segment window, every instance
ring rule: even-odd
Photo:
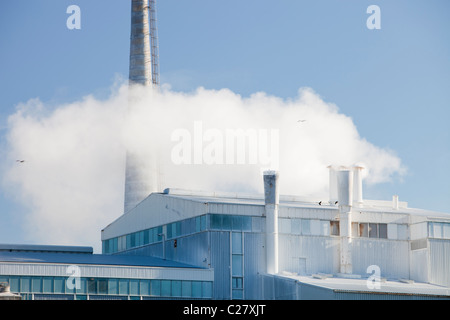
[[[174,297],[180,297],[181,295],[181,281],[176,280],[172,280],[171,283],[171,295]]]
[[[192,281],[192,297],[194,298],[198,298],[202,297],[202,285],[200,281]]]
[[[90,278],[87,280],[88,292],[90,294],[97,294],[97,283],[96,279],[92,278]]]
[[[303,219],[301,220],[302,228],[302,234],[305,235],[309,235],[311,234],[310,227],[310,220]]]
[[[108,282],[108,294],[114,295],[118,294],[118,280],[116,279],[109,279]]]
[[[237,255],[233,254],[232,257],[232,275],[235,276],[243,276],[243,262],[242,255]]]
[[[182,297],[191,297],[192,293],[192,285],[191,281],[182,281],[181,293]]]
[[[378,237],[383,239],[387,239],[387,224],[379,224],[378,227]]]
[[[119,282],[119,295],[127,295],[129,294],[128,281],[127,279],[120,279]]]
[[[210,282],[202,282],[202,297],[205,298],[212,298],[212,283]]]
[[[172,296],[171,295],[171,281],[169,280],[161,280],[161,296],[166,297]]]
[[[54,278],[54,293],[61,293],[61,294],[65,293],[65,278],[63,278],[57,277],[59,278]]]
[[[374,223],[369,223],[369,237],[372,238],[377,238],[378,236],[378,225]]]
[[[43,293],[53,293],[53,278],[48,277],[44,277],[46,278],[43,278]]]
[[[367,237],[369,236],[369,232],[368,227],[369,229],[368,223],[360,223],[359,226],[359,237]]]
[[[31,292],[30,290],[31,288],[31,284],[30,286],[31,279],[26,277],[24,277],[20,279],[20,292],[25,293]]]
[[[32,292],[35,293],[41,293],[42,291],[42,279],[39,277],[35,277],[31,279]]]
[[[339,236],[340,235],[339,222],[340,221],[330,221],[330,235],[337,236]]]
[[[139,287],[140,293],[140,295],[150,296],[150,280],[140,280],[139,284],[140,288]]]
[[[129,285],[130,295],[139,295],[139,280],[129,280]]]
[[[238,233],[234,232],[232,234],[232,253],[235,254],[243,254],[242,241],[242,233]]]
[[[101,294],[108,294],[108,280],[106,279],[98,279],[98,293]]]
[[[159,280],[151,280],[151,295],[154,296],[160,296],[161,294],[161,281]]]

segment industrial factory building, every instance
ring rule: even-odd
[[[147,155],[127,152],[124,214],[101,230],[102,254],[94,254],[91,247],[20,245],[0,245],[0,282],[8,296],[19,294],[22,299],[90,300],[123,299],[129,300],[164,299],[264,300],[337,299],[450,299],[450,215],[411,208],[396,197],[386,202],[363,199],[361,167],[329,167],[329,196],[325,199],[314,199],[297,196],[280,195],[279,184],[286,172],[266,171],[261,178],[265,193],[255,195],[172,189],[158,190],[157,174],[150,174],[156,165]],[[155,0],[131,0],[130,82],[150,87],[159,85]]]

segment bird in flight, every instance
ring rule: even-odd
[[[26,161],[24,160],[16,160],[16,162],[23,163]]]
[[[306,120],[301,119],[296,122],[305,122]]]

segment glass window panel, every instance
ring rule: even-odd
[[[206,215],[204,215],[200,217],[200,225],[201,231],[202,231],[206,230],[207,220],[207,219]]]
[[[330,235],[330,225],[329,221],[320,221],[321,227],[321,235],[328,236]]]
[[[16,293],[20,292],[20,281],[19,277],[10,277],[9,282],[10,287],[10,291]]]
[[[139,280],[131,280],[129,281],[130,295],[139,295]]]
[[[174,236],[178,237],[182,235],[181,228],[182,230],[182,224],[181,222],[177,222],[176,225],[176,235]]]
[[[340,232],[339,227],[339,221],[330,221],[330,234],[334,236],[339,236]],[[352,224],[352,234],[356,234],[356,232],[353,232],[354,226],[354,224]],[[356,226],[357,228],[357,223]]]
[[[118,238],[114,238],[113,241],[113,253],[117,252],[118,250]]]
[[[247,216],[242,216],[242,230],[245,231],[251,231],[252,229],[252,221],[251,217]]]
[[[41,293],[42,291],[42,281],[41,277],[33,277],[31,281],[32,288],[32,292],[35,293]]]
[[[262,218],[260,217],[251,217],[252,223],[252,231],[255,232],[263,232],[262,225]]]
[[[80,288],[76,289],[76,293],[85,294],[86,292],[87,282],[86,278],[80,278]]]
[[[150,280],[140,280],[140,295],[150,296]]]
[[[154,296],[160,296],[161,294],[161,281],[159,280],[151,280],[151,295]]]
[[[222,215],[212,214],[214,215],[210,215],[210,221],[211,229],[216,229],[220,230],[222,226]]]
[[[87,280],[88,292],[90,294],[97,294],[97,282],[95,278],[90,278]]]
[[[242,289],[243,287],[243,278],[239,277],[233,277],[232,280],[232,288],[235,289]]]
[[[166,297],[170,297],[171,295],[171,281],[169,280],[161,280],[161,296]]]
[[[449,223],[445,223],[444,225],[443,223],[443,238],[448,239],[450,239],[450,225]]]
[[[208,282],[204,281],[203,283],[202,281],[202,297],[205,298],[212,298],[212,282]]]
[[[53,278],[49,277],[45,277],[44,279],[43,277],[43,292],[46,293],[53,293]]]
[[[311,235],[321,235],[321,222],[318,220],[310,220],[310,229]]]
[[[87,300],[87,296],[85,295],[77,295],[75,298],[75,300]]]
[[[310,227],[310,220],[304,219],[301,220],[302,228],[302,235],[309,235],[311,234]]]
[[[377,238],[378,236],[378,225],[374,223],[369,223],[369,237],[372,238]]]
[[[232,217],[229,215],[223,215],[222,218],[222,225],[221,229],[224,230],[231,230],[232,228]]]
[[[243,274],[242,269],[242,264],[243,258],[242,260],[242,255],[234,255],[233,253],[232,258],[232,275],[235,276],[242,276]]]
[[[54,292],[57,293],[65,293],[65,287],[66,283],[65,282],[65,278],[61,278],[57,277],[59,278],[54,278]]]
[[[299,219],[292,219],[291,222],[291,231],[293,234],[300,235],[301,233],[301,220]]]
[[[174,224],[169,224],[167,227],[167,237],[168,239],[172,238],[172,234],[173,230],[172,225]]]
[[[182,297],[191,297],[192,293],[192,282],[190,281],[182,281],[182,294],[181,292]]]
[[[150,243],[150,230],[146,230],[142,233],[144,234],[143,240],[143,244],[145,245]]]
[[[108,279],[98,279],[98,294],[108,294]]]
[[[129,293],[128,279],[119,279],[119,294],[122,295],[128,295]]]
[[[195,220],[195,232],[200,232],[201,230],[201,221],[200,217],[196,217]]]
[[[202,285],[200,281],[192,281],[192,297],[194,298],[198,298],[202,296]]]
[[[280,233],[289,234],[291,233],[291,223],[290,219],[279,219],[279,225]]]
[[[125,236],[126,240],[126,247],[125,247],[126,249],[131,248],[131,235],[127,235]]]
[[[117,295],[118,293],[118,280],[116,279],[109,279],[108,282],[108,294],[113,295]]]
[[[387,224],[380,224],[378,225],[379,231],[378,229],[379,234],[379,238],[386,239],[387,239]]]
[[[366,223],[360,223],[359,226],[359,233],[360,237],[368,237],[369,235],[368,228],[368,224]]]
[[[176,297],[180,297],[181,295],[181,281],[176,280],[172,280],[171,283],[171,296]]]
[[[398,239],[401,240],[407,240],[408,238],[408,230],[407,225],[401,224],[399,224],[397,228]]]
[[[109,251],[109,240],[105,240],[103,241],[102,242],[102,252],[105,254],[111,253]]]
[[[443,233],[442,232],[442,224],[440,223],[432,223],[433,233],[433,237],[436,238],[442,238]]]
[[[235,254],[242,254],[242,234],[240,233],[233,232],[232,235],[232,253]]]
[[[155,234],[157,241],[162,241],[163,227],[161,226],[157,227],[156,228],[156,236]]]
[[[233,215],[232,218],[232,230],[242,230],[243,222],[243,217],[241,216]]]
[[[31,279],[27,277],[22,277],[20,280],[20,292],[22,293],[26,293],[31,292],[31,288],[30,283]]]

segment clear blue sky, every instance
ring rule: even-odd
[[[312,87],[325,101],[335,103],[343,114],[352,117],[361,136],[378,147],[393,149],[408,169],[408,174],[403,179],[366,189],[364,197],[389,200],[395,193],[412,207],[450,212],[450,18],[450,2],[446,0],[320,0],[282,0],[278,1],[256,0],[158,0],[158,7],[161,83],[169,83],[175,91],[190,91],[200,86],[208,88],[227,88],[244,96],[260,91],[284,98],[295,97],[300,87]],[[4,148],[7,117],[13,113],[15,105],[36,97],[51,105],[70,102],[92,93],[101,98],[107,96],[116,75],[128,76],[130,21],[130,1],[84,0],[1,0],[0,5],[0,147]],[[0,243],[21,242],[22,231],[16,216],[27,210],[0,192]],[[81,7],[81,30],[67,30],[67,7],[73,3]],[[366,27],[367,7],[374,4],[381,8],[381,30],[370,30]]]

